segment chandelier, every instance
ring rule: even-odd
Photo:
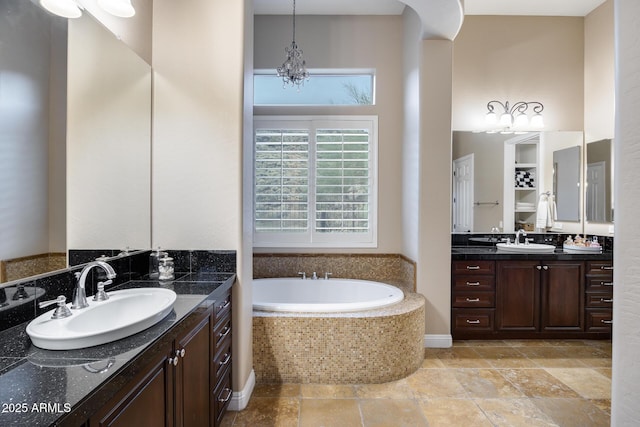
[[[56,15],[67,18],[79,18],[82,14],[83,7],[81,0],[40,0],[39,2],[42,7],[48,11]],[[100,8],[110,14],[119,17],[128,18],[134,16],[135,12],[130,0],[98,0],[97,2]]]
[[[283,79],[283,89],[287,85],[296,86],[300,91],[300,86],[304,85],[304,81],[309,79],[309,74],[306,68],[306,63],[302,56],[303,52],[297,45],[295,39],[295,4],[295,0],[293,0],[293,36],[291,45],[285,48],[285,50],[287,57],[285,61],[281,66],[277,68],[277,75]]]
[[[544,107],[542,103],[536,101],[528,102],[521,101],[517,102],[511,106],[507,100],[504,104],[496,100],[488,102],[487,107],[488,111],[485,118],[487,123],[491,128],[488,132],[496,132],[509,133],[520,130],[525,130],[528,128],[534,128],[538,129],[544,127],[544,122],[542,114]],[[529,119],[528,113],[530,107],[533,114]],[[498,111],[500,115],[494,110],[499,107]]]

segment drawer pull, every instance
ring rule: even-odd
[[[480,300],[480,298],[466,298],[466,301],[469,302],[479,302]]]
[[[600,269],[603,270],[613,270],[613,266],[601,266]]]
[[[225,395],[227,396],[218,398],[218,401],[221,403],[225,403],[229,401],[232,395],[232,390],[229,388],[225,388],[222,392],[227,394]]]
[[[601,322],[601,323],[609,325],[610,325],[614,322],[611,320],[606,320],[602,319]]]
[[[220,306],[217,311],[218,312],[222,311],[226,309],[230,306],[231,302],[230,300],[226,300],[224,305]]]
[[[479,270],[480,268],[480,266],[468,266],[470,265],[466,266],[466,269],[469,270]]]
[[[225,326],[225,327],[222,332],[219,333],[219,339],[223,339],[225,337],[230,333],[231,329],[229,326]]]
[[[480,286],[480,282],[468,282],[467,280],[466,285],[469,286]]]
[[[480,324],[480,320],[471,320],[467,319],[466,322],[468,324]]]
[[[601,286],[613,286],[613,282],[600,282]]]
[[[613,303],[613,299],[600,298],[600,302],[605,303]]]
[[[231,355],[230,353],[226,353],[223,360],[219,362],[220,367],[221,366],[225,366],[224,365],[228,364],[231,359]]]

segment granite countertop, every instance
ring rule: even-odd
[[[176,273],[176,280],[168,284],[147,280],[130,281],[110,290],[144,287],[161,287],[174,290],[177,296],[172,312],[157,324],[139,333],[123,339],[102,345],[83,349],[63,351],[44,350],[33,346],[26,332],[28,322],[0,332],[0,425],[4,427],[11,426],[45,426],[53,424],[73,413],[81,403],[90,396],[94,397],[109,380],[114,378],[146,350],[159,341],[181,321],[199,308],[210,306],[217,298],[231,287],[235,280],[235,273],[193,273],[180,275]]]
[[[498,250],[495,246],[453,246],[451,249],[452,260],[549,260],[568,260],[580,260],[607,261],[613,259],[613,251],[604,251],[601,253],[566,253],[560,248],[556,248],[555,253],[540,253],[534,254],[502,252]]]

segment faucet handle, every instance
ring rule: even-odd
[[[325,272],[324,277],[325,280],[328,280],[330,275],[331,277],[332,275],[332,273],[328,272]]]
[[[104,286],[107,285],[111,284],[113,282],[110,280],[108,280],[104,282],[98,282],[97,287],[97,291],[93,298],[93,301],[105,301],[109,299],[109,298],[108,294],[104,291]]]
[[[306,272],[298,272],[298,276],[299,274],[304,281],[306,278]]]
[[[68,307],[66,305],[66,298],[64,295],[60,295],[54,300],[45,301],[38,304],[39,308],[44,308],[54,304],[58,305],[55,310],[52,316],[52,319],[59,319],[71,316],[72,314]]]

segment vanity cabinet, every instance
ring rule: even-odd
[[[612,285],[612,262],[606,261],[559,260],[452,260],[452,334],[454,339],[475,339],[580,338],[607,338],[611,329]]]
[[[161,346],[146,366],[105,405],[90,418],[89,426],[111,427],[122,426],[150,427],[163,426],[190,427],[218,427],[226,410],[232,393],[231,386],[231,296],[229,291],[202,313],[192,315],[196,319],[188,319],[179,326],[174,339]]]

